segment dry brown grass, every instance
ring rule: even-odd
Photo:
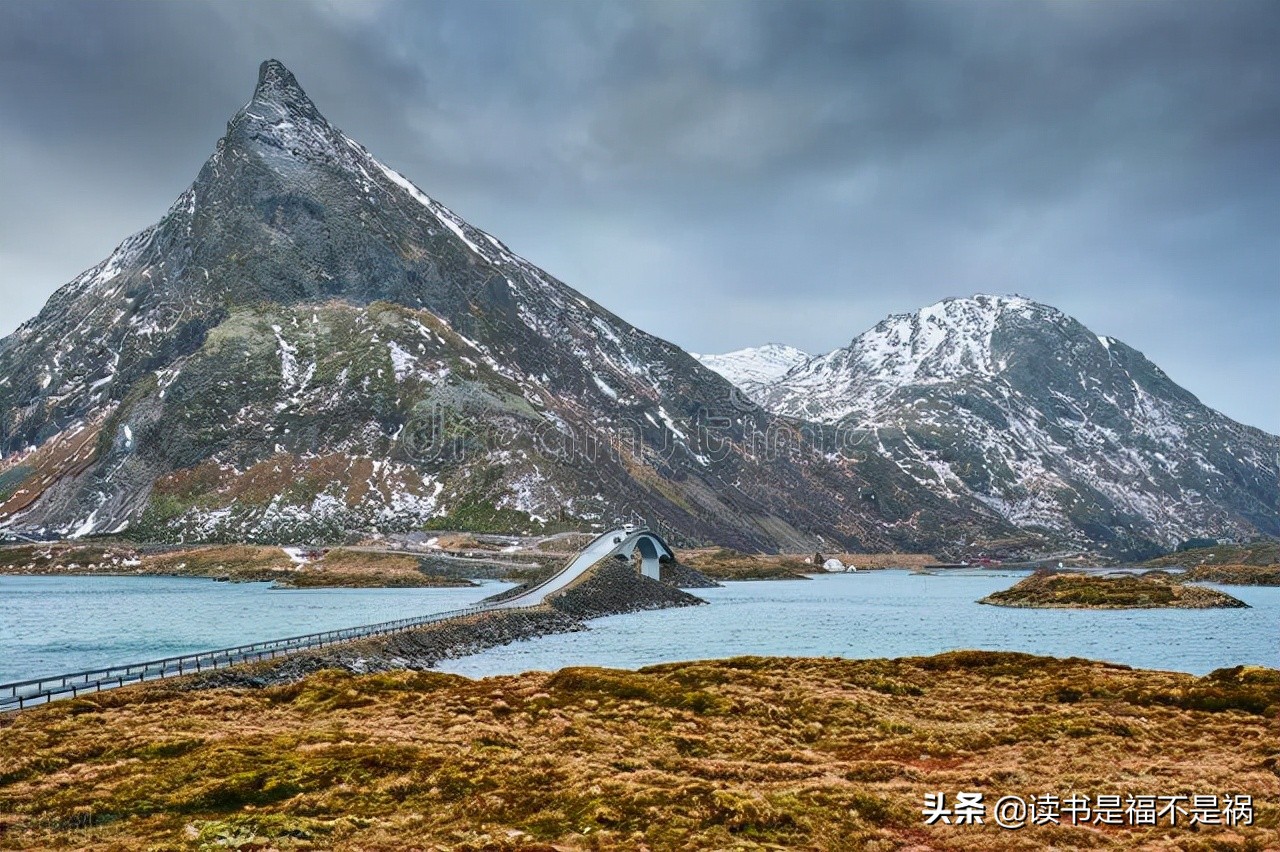
[[[280,547],[260,545],[211,545],[177,548],[161,553],[144,553],[131,546],[120,544],[91,544],[53,543],[0,548],[0,572],[41,575],[64,574],[136,574],[203,577],[236,581],[274,581],[282,585],[304,587],[422,587],[470,585],[467,580],[422,573],[416,555],[336,548],[299,566]]]
[[[1143,564],[1148,567],[1159,568],[1178,566],[1189,567],[1202,564],[1272,566],[1280,565],[1280,540],[1272,539],[1262,539],[1252,542],[1236,545],[1218,545],[1194,548],[1169,554],[1149,560]]]
[[[1217,564],[1203,564],[1191,568],[1175,579],[1199,582],[1210,582],[1223,584],[1240,585],[1280,586],[1280,564],[1265,565]]]
[[[502,545],[482,541],[466,533],[449,532],[440,534],[437,538],[436,546],[445,551],[497,551],[501,549]]]
[[[1104,609],[1161,608],[1199,609],[1210,608],[1244,608],[1246,604],[1234,597],[1213,589],[1181,583],[1161,573],[1141,575],[1102,575],[1095,573],[1055,573],[1043,571],[1027,577],[1007,589],[994,592],[983,599],[979,603],[1013,607]]]
[[[815,554],[748,554],[725,548],[701,548],[678,551],[677,556],[680,562],[714,579],[724,580],[800,579],[806,575],[824,573],[820,564],[816,565],[811,561]],[[940,564],[935,557],[927,554],[909,554],[893,553],[873,554],[823,553],[823,559],[837,558],[846,566],[851,565],[861,570],[870,570],[888,568],[920,568]]]
[[[239,581],[275,579],[291,571],[294,563],[280,547],[252,545],[209,545],[177,549],[166,553],[140,556],[144,573],[225,578]]]
[[[539,542],[534,548],[538,552],[550,554],[565,555],[573,555],[586,548],[595,537],[593,533],[575,533]]]
[[[702,548],[677,551],[676,555],[679,562],[715,580],[751,580],[804,579],[807,573],[822,573],[822,568],[806,562],[804,557],[793,555],[748,554],[727,548]]]
[[[336,548],[327,551],[322,558],[306,565],[302,570],[294,572],[289,583],[296,586],[390,587],[414,587],[471,585],[468,581],[444,576],[424,574],[420,569],[418,557],[406,554]]]
[[[957,652],[930,658],[862,661],[751,658],[660,666],[638,672],[583,668],[475,681],[427,672],[353,676],[326,672],[290,686],[257,691],[181,693],[161,684],[30,710],[0,727],[0,846],[9,849],[335,849],[339,850],[1026,849],[1264,850],[1280,848],[1277,712],[1280,707],[1280,671],[1231,669],[1205,678],[1016,654]],[[1240,829],[1041,826],[1010,833],[994,826],[925,826],[920,813],[924,792],[963,790],[999,795],[1045,793],[1251,793],[1256,803],[1255,826]]]
[[[35,544],[0,545],[0,573],[11,574],[32,574],[99,573],[103,572],[124,573],[136,570],[137,551],[132,547],[109,544],[90,544],[63,542],[51,542]]]
[[[940,564],[938,559],[934,556],[926,554],[889,553],[873,554],[823,553],[828,558],[836,558],[846,565],[852,565],[860,569],[917,568],[923,568]]]

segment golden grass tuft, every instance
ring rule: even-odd
[[[421,572],[418,557],[407,554],[337,548],[325,552],[322,558],[306,566],[303,570],[295,572],[289,579],[289,584],[295,586],[338,586],[351,587],[362,586],[395,587],[459,586],[472,585],[469,581]]]

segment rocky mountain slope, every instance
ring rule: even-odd
[[[710,361],[770,411],[832,425],[843,433],[845,443],[890,459],[921,486],[950,499],[976,498],[1019,527],[1045,529],[1068,541],[1132,554],[1150,545],[1170,546],[1193,536],[1247,537],[1261,533],[1280,536],[1280,438],[1238,423],[1200,403],[1139,352],[1112,338],[1100,337],[1056,309],[1019,297],[978,296],[941,301],[914,314],[890,316],[840,350],[811,358],[766,385]]]
[[[55,537],[121,532],[140,538],[193,541],[338,539],[348,530],[405,530],[429,527],[513,530],[599,524],[635,510],[680,542],[713,542],[745,549],[812,548],[826,540],[849,550],[872,548],[952,549],[1018,532],[981,501],[940,497],[883,457],[852,461],[826,447],[830,432],[796,425],[738,400],[731,384],[677,347],[633,327],[465,222],[326,121],[285,67],[264,62],[253,97],[233,118],[198,177],[157,224],[127,239],[111,256],[58,291],[41,312],[0,344],[0,529],[16,536]]]

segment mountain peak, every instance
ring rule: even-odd
[[[311,121],[324,121],[323,117],[298,82],[295,76],[282,62],[273,58],[261,63],[257,82],[251,100],[241,112],[258,112],[265,110],[276,113],[276,117],[287,116],[301,117]]]
[[[914,313],[905,316],[926,317],[946,317],[977,313],[996,315],[1012,311],[1031,311],[1043,313],[1058,313],[1057,309],[1017,294],[1000,295],[979,293],[966,297],[950,297],[925,307]]]
[[[752,399],[772,413],[836,425],[944,499],[977,499],[1016,527],[1039,527],[1112,549],[1130,534],[1165,547],[1207,529],[1213,537],[1276,529],[1275,491],[1248,490],[1275,480],[1278,439],[1252,431],[1207,408],[1137,352],[1114,338],[1099,336],[1057,308],[1020,296],[977,295],[943,300],[914,312],[890,316],[854,339],[849,346],[811,359],[764,386],[742,385]]]
[[[260,64],[258,80],[254,94],[254,98],[271,99],[284,95],[290,97],[295,96],[306,97],[295,76],[283,63],[275,59],[268,59]]]

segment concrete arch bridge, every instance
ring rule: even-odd
[[[541,603],[549,596],[567,587],[593,566],[603,560],[613,558],[630,563],[639,554],[641,575],[660,580],[660,570],[663,563],[676,561],[674,551],[660,536],[644,527],[625,526],[599,535],[562,570],[543,582],[515,596],[492,603],[493,608],[515,608],[533,606]]]

